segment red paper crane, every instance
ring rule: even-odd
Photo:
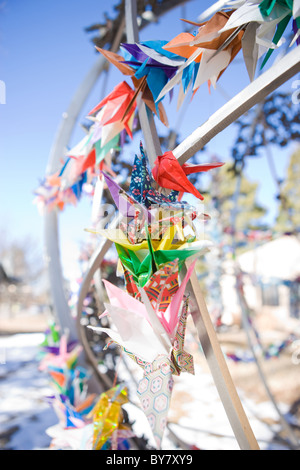
[[[188,179],[186,175],[199,172],[208,171],[208,170],[222,166],[224,163],[217,162],[213,163],[197,164],[196,165],[185,163],[181,166],[171,151],[167,151],[161,156],[157,157],[152,173],[155,180],[161,187],[174,190],[181,192],[187,192],[192,194],[203,201],[204,198]]]
[[[128,134],[132,139],[132,131],[129,122],[134,112],[136,107],[136,103],[134,102],[129,112],[127,114],[126,111],[128,106],[132,100],[135,92],[127,83],[128,82],[123,81],[115,87],[111,93],[107,96],[95,107],[89,112],[89,116],[94,114],[98,112],[102,108],[104,108],[103,113],[101,117],[101,125],[104,126],[114,123],[122,122]]]

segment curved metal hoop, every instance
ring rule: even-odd
[[[203,148],[210,140],[257,104],[262,101],[270,94],[300,71],[300,45],[299,45],[257,78],[212,115],[206,122],[195,130],[173,150],[173,154],[178,160],[181,165],[193,156],[197,152]]]
[[[239,117],[293,76],[300,71],[299,47],[287,55],[253,82],[240,93],[210,117],[208,121],[198,128],[178,146],[172,151],[181,164],[189,159],[215,136],[227,127]],[[251,429],[230,376],[214,331],[205,302],[199,288],[195,272],[191,279],[190,284],[199,309],[193,316],[194,322],[218,391],[233,430],[241,449],[258,449],[257,443]],[[88,292],[90,284],[101,263],[112,244],[109,240],[104,240],[94,253],[90,261],[88,268],[81,285],[77,307],[77,331],[83,344],[93,368],[107,386],[111,386],[109,379],[99,372],[97,365],[88,345],[80,324],[80,317],[82,313],[83,302]],[[149,159],[151,164],[160,152],[160,146],[152,114],[148,112],[143,102],[139,104],[139,114]],[[135,1],[126,0],[126,19],[127,37],[129,42],[138,42],[138,35],[136,23],[132,20],[136,18]]]
[[[208,121],[197,129],[172,152],[182,164],[191,157],[216,135],[232,123],[236,119],[247,111],[299,71],[300,66],[298,50],[294,50],[283,59],[253,82],[212,116]],[[197,278],[195,274],[191,278],[192,290],[199,308],[200,312],[193,317],[195,325],[198,330],[200,342],[204,347],[204,351],[219,393],[233,430],[242,449],[258,449],[257,444],[236,392],[214,332],[204,299],[199,289]],[[150,164],[154,162],[156,156],[160,154],[160,146],[152,114],[147,113],[144,103],[139,104],[139,114]],[[99,248],[92,259],[87,273],[82,283],[77,315],[81,315],[83,299],[87,293],[89,284],[101,261],[104,257],[110,245],[104,242]],[[138,42],[138,32],[137,27],[133,19],[136,18],[136,3],[131,0],[126,0],[126,26],[128,42]]]
[[[62,331],[68,330],[70,339],[77,339],[77,335],[76,328],[72,319],[63,287],[63,280],[62,269],[60,259],[60,252],[58,230],[58,214],[53,210],[52,212],[46,212],[44,216],[44,232],[46,265],[48,270],[51,291],[54,310]],[[107,61],[102,55],[88,73],[79,87],[72,100],[66,113],[65,113],[51,150],[46,170],[46,174],[53,174],[58,170],[60,159],[64,153],[67,146],[80,111],[103,70],[107,67]],[[115,52],[118,50],[122,35],[124,34],[125,18],[123,18],[112,46],[112,51]]]

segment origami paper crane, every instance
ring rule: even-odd
[[[112,149],[118,149],[119,147],[120,134],[118,134],[106,144],[102,145],[101,134],[99,136],[95,136],[96,132],[94,126],[91,126],[89,130],[89,134],[84,137],[80,142],[67,152],[65,162],[60,170],[59,175],[61,182],[60,186],[62,190],[75,187],[73,186],[83,179],[83,175],[89,170],[89,172],[92,177],[96,176],[96,168],[101,169],[104,165],[104,159],[106,159]]]
[[[294,33],[294,37],[290,45],[299,40],[300,16],[300,9],[299,0],[243,0],[241,1],[219,1],[215,3],[207,13],[215,13],[225,7],[234,8],[233,12],[228,21],[219,32],[221,34],[233,31],[244,30],[242,41],[243,54],[250,80],[253,80],[258,59],[266,52],[261,68],[265,66],[274,49],[280,46],[281,39],[289,22],[293,17],[293,22],[292,26]]]
[[[122,82],[96,106],[89,112],[88,118],[95,123],[90,127],[89,132],[80,142],[67,152],[67,160],[60,174],[64,181],[64,187],[70,186],[84,173],[90,169],[95,169],[109,154],[112,149],[119,149],[120,134],[125,130],[132,139],[132,131],[133,121],[136,104],[133,105],[131,110],[123,120],[123,115],[128,104],[131,100],[134,92],[126,82]]]
[[[46,434],[52,439],[50,445],[50,450],[54,449],[55,450],[92,450],[93,423],[89,423],[79,428],[69,428],[65,429],[59,423],[46,429]]]
[[[128,426],[123,423],[124,417],[123,419],[122,405],[128,402],[128,393],[127,388],[120,384],[101,394],[97,403],[90,414],[93,418],[93,450],[124,450],[124,441],[133,436],[134,434]]]
[[[82,401],[83,384],[86,382],[88,375],[87,371],[82,367],[77,364],[79,356],[82,350],[82,346],[76,343],[69,352],[66,335],[62,335],[60,339],[59,348],[58,352],[54,349],[47,353],[42,359],[39,365],[39,370],[47,370],[52,380],[53,385],[60,395],[67,397],[70,404],[76,406],[76,404]]]
[[[132,204],[144,206],[148,209],[154,209],[156,203],[161,209],[180,210],[184,209],[185,213],[190,212],[192,219],[195,218],[194,207],[179,198],[179,192],[176,190],[171,190],[168,195],[166,195],[154,188],[155,181],[148,167],[148,161],[141,141],[140,146],[140,155],[135,155],[128,196],[110,177],[105,176],[108,187],[117,206],[120,210],[120,196],[127,198],[129,205]],[[187,174],[193,173],[193,169],[197,168],[190,164],[184,164],[183,167]],[[205,168],[208,164],[197,167],[206,172],[209,168]],[[223,165],[221,163],[217,163],[215,164],[211,164],[211,168]],[[178,165],[174,162],[175,169]],[[163,159],[163,157],[159,157],[158,158]]]
[[[91,394],[89,395],[75,406],[71,404],[69,398],[62,394],[58,396],[48,397],[47,401],[52,407],[56,413],[58,417],[60,426],[64,429],[68,429],[83,428],[89,422],[87,417],[95,405],[96,394]]]
[[[127,249],[134,251],[148,249],[146,226],[151,238],[154,250],[176,249],[185,243],[194,241],[198,238],[193,221],[196,217],[200,220],[201,214],[195,211],[195,208],[184,201],[177,201],[178,191],[171,191],[167,197],[152,187],[153,179],[148,169],[146,157],[141,143],[140,147],[141,151],[140,156],[135,156],[130,185],[128,194],[118,185],[112,177],[102,172],[104,178],[113,199],[118,209],[124,218],[117,229],[101,229],[100,224],[97,229],[86,229],[105,237]],[[197,170],[206,171],[221,164],[190,165],[186,164],[181,168],[178,164],[180,173],[185,172],[189,174]],[[209,218],[204,213],[202,219]],[[184,229],[190,228],[189,233]]]
[[[199,165],[194,165],[185,163],[181,166],[171,151],[169,151],[160,156],[157,157],[152,173],[154,178],[160,186],[177,191],[190,193],[202,200],[204,199],[197,189],[191,183],[186,176],[193,173],[207,171],[221,166],[225,163],[197,164]]]
[[[195,92],[203,83],[207,81],[215,87],[216,83],[242,47],[242,39],[244,32],[242,28],[237,31],[231,31],[220,33],[220,31],[227,22],[233,10],[228,12],[216,12],[211,19],[203,23],[186,22],[199,26],[198,34],[195,36],[189,33],[181,33],[163,47],[166,50],[171,51],[187,59],[178,69],[176,74],[165,85],[158,96],[158,100],[163,98],[175,85],[181,82],[184,94],[191,83]]]
[[[177,259],[179,260],[179,270],[187,258],[194,256],[198,257],[204,254],[209,248],[211,244],[208,240],[200,240],[193,242],[187,242],[182,244],[178,247],[165,249],[154,249],[152,241],[148,233],[148,250],[142,251],[144,250],[136,251],[124,246],[121,241],[115,241],[115,246],[122,264],[124,268],[128,270],[132,275],[136,283],[141,287],[145,285],[153,274],[164,264]],[[165,237],[169,244],[172,240],[166,235]]]
[[[176,289],[173,289],[173,297],[168,290],[168,304],[162,308],[160,306],[165,287],[164,284],[169,280],[166,276],[160,290],[161,294],[155,300],[154,311],[147,293],[151,284],[150,282],[145,289],[139,289],[141,296],[142,302],[105,280],[103,280],[111,304],[105,304],[106,308],[105,315],[110,314],[121,336],[121,341],[116,341],[121,344],[124,339],[132,340],[135,344],[139,344],[138,349],[142,346],[142,341],[155,341],[160,351],[166,352],[166,346],[168,349],[171,345],[165,333],[166,331],[172,341],[174,338],[174,333],[178,320],[178,314],[183,297],[185,288],[190,277],[196,261],[194,261],[191,265],[182,283],[178,286],[178,280],[176,283]],[[142,328],[149,330],[149,335],[147,340],[140,338],[138,339],[139,333],[133,330],[131,335],[127,334],[127,321],[131,313],[136,316],[142,319],[140,322]],[[148,351],[145,346],[144,351],[139,350],[138,355],[146,360],[150,362],[157,353],[150,346]],[[117,308],[124,310],[127,309],[131,312],[126,317],[126,321],[118,314],[114,313]],[[178,262],[172,263],[173,272],[178,278]],[[162,270],[157,275],[156,280],[159,276],[162,280]],[[100,329],[110,334],[115,334],[115,332]],[[134,349],[134,346],[126,343],[129,349]],[[159,337],[159,343],[155,339],[155,335]],[[150,333],[152,325],[153,333]],[[145,324],[144,320],[148,321]],[[154,300],[152,295],[152,302]]]
[[[133,106],[130,112],[124,118],[125,111],[133,96],[134,92],[128,84],[124,80],[114,88],[113,91],[102,100],[89,112],[88,116],[95,115],[95,120],[96,124],[95,129],[102,128],[101,137],[102,146],[106,144],[125,128],[129,136],[132,138],[132,121],[136,105]]]
[[[234,13],[223,30],[234,27],[235,28],[240,26],[251,25],[255,30],[254,22],[256,26],[255,42],[262,47],[255,51],[255,62],[267,49],[267,52],[262,63],[261,67],[262,69],[270,57],[274,49],[280,45],[280,41],[287,26],[291,19],[294,18],[293,25],[295,36],[291,44],[295,42],[299,36],[300,20],[300,10],[299,1],[287,0],[273,0],[251,1],[246,0]],[[270,41],[270,36],[273,39]]]
[[[166,41],[148,41],[141,44],[122,44],[121,49],[123,56],[98,48],[96,49],[101,53],[125,75],[131,76],[135,89],[135,94],[131,102],[126,111],[129,112],[138,95],[141,94],[142,99],[152,112],[154,112],[165,125],[169,125],[164,108],[161,103],[157,102],[157,96],[160,91],[168,79],[173,75],[177,68],[183,61],[181,57],[162,49],[162,45],[166,44]]]
[[[40,370],[44,370],[50,365],[61,367],[67,366],[69,369],[74,368],[77,362],[79,355],[82,350],[81,345],[77,345],[70,351],[68,351],[67,335],[62,335],[60,339],[58,354],[51,352],[44,357],[40,364]]]
[[[133,226],[125,222],[123,227],[121,222],[119,229],[89,230],[109,239],[114,242],[121,263],[124,269],[130,273],[137,284],[141,287],[145,285],[153,274],[164,264],[179,259],[179,269],[181,269],[184,261],[191,256],[199,256],[206,252],[210,243],[204,240],[197,240],[196,232],[185,236],[183,229],[182,218],[180,214],[176,218],[176,213],[165,217],[166,222],[164,226],[161,216],[162,211],[159,212],[157,220],[150,219],[151,223],[148,226],[149,220],[142,219],[144,226],[137,227],[135,218]],[[106,177],[114,199],[120,209],[120,200],[124,195],[123,190],[116,185],[111,178]],[[134,206],[133,202],[129,197],[123,210],[123,214],[127,216],[134,215],[130,211]],[[147,190],[141,191],[141,198],[147,197]],[[186,166],[186,172],[194,171],[193,167]],[[201,166],[202,169],[208,169],[208,167]],[[139,203],[137,203],[137,210],[139,211]],[[140,213],[143,214],[143,204]],[[142,180],[138,182],[141,183],[143,178],[135,177]],[[174,203],[170,203],[172,209]],[[129,231],[132,227],[132,233]]]
[[[129,195],[106,173],[102,172],[113,199],[117,207],[124,216],[133,218],[137,209],[151,217],[149,210],[155,208],[153,205],[157,204],[161,209],[179,210],[184,209],[185,213],[190,212],[191,218],[195,218],[194,208],[184,201],[178,200],[178,191],[172,191],[166,196],[154,188],[155,181],[153,180],[151,172],[148,169],[148,162],[144,152],[142,143],[140,143],[140,155],[135,155],[129,190]],[[192,168],[192,165],[185,164],[184,168]]]
[[[178,66],[182,64],[183,62],[182,58],[173,53],[164,50],[163,47],[166,43],[165,41],[147,41],[140,44],[121,44],[122,50],[125,50],[125,63],[135,69],[135,77],[139,79],[146,75],[147,83],[152,94],[154,101],[157,101],[158,95],[160,91],[171,77],[176,73]]]
[[[165,264],[155,273],[150,278],[143,288],[145,291],[154,310],[161,311],[165,311],[169,305],[172,297],[177,291],[179,287],[178,278],[178,261],[176,260]],[[126,292],[141,301],[141,294],[138,286],[135,282],[133,276],[126,270],[124,270]]]
[[[95,107],[89,112],[89,118],[95,122],[90,126],[88,134],[82,139],[72,148],[66,152],[65,159],[60,170],[54,174],[47,176],[41,186],[35,191],[36,195],[35,203],[39,206],[42,211],[45,206],[49,211],[56,207],[62,210],[67,202],[76,205],[82,194],[84,183],[92,183],[95,178],[99,176],[99,171],[105,167],[107,171],[111,171],[109,167],[110,151],[120,149],[123,140],[122,135],[125,130],[132,139],[134,113],[136,106],[135,102],[131,108],[131,111],[123,118],[123,114],[134,93],[126,82],[122,82],[104,99]]]
[[[188,309],[188,300],[184,294],[185,288],[195,264],[193,262],[179,288],[176,284],[175,292],[166,308],[159,310],[159,305],[163,296],[156,297],[156,306],[154,310],[147,293],[144,289],[140,289],[141,296],[143,303],[106,281],[103,281],[111,304],[105,304],[106,310],[102,315],[109,315],[117,330],[99,327],[93,328],[99,331],[106,332],[114,342],[118,344],[128,356],[144,369],[144,376],[138,385],[137,391],[144,411],[149,422],[158,446],[160,446],[161,441],[166,424],[166,420],[173,386],[172,374],[178,375],[183,371],[194,373],[192,356],[184,351],[184,344],[185,332]],[[183,306],[180,312],[183,301]]]

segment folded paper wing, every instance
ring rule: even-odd
[[[139,381],[137,391],[143,410],[148,420],[158,448],[160,448],[167,421],[167,417],[169,409],[174,382],[172,375],[178,375],[184,371],[194,374],[194,368],[193,357],[184,350],[184,343],[188,310],[188,299],[186,299],[183,305],[182,310],[177,328],[174,344],[170,356],[159,356],[150,364],[141,363],[138,358],[134,358],[138,364],[144,368],[144,377]]]
[[[163,436],[166,427],[168,414],[174,382],[172,375],[172,371],[170,366],[170,362],[167,357],[159,357],[151,364],[147,365],[144,371],[144,377],[138,382],[137,393],[141,403],[142,408],[147,418],[157,446],[160,450]]]
[[[167,151],[162,155],[157,157],[152,173],[155,180],[162,187],[175,190],[182,192],[187,192],[192,194],[203,201],[204,198],[188,179],[186,175],[189,174],[198,172],[207,171],[213,168],[219,167],[223,165],[223,163],[217,163],[198,165],[193,165],[185,164],[181,166],[171,151]]]
[[[135,78],[136,69],[129,65],[125,63],[124,57],[118,54],[96,47],[97,50],[111,63],[115,66],[121,71],[123,75],[131,77],[135,90],[129,101],[130,102],[126,102],[126,108],[123,114],[122,120],[126,119],[126,117],[132,115],[132,109],[136,107],[136,103],[137,97],[140,94],[144,103],[148,106],[151,111],[157,115],[164,125],[168,126],[168,121],[166,113],[162,103],[156,104],[154,101],[152,93],[147,83],[146,76],[142,76],[141,78]]]
[[[95,125],[101,129],[102,134],[101,136],[102,146],[106,144],[111,140],[125,128],[131,139],[133,138],[132,131],[133,118],[136,106],[136,102],[134,102],[129,112],[124,116],[126,110],[134,95],[134,91],[124,80],[114,88],[113,91],[102,100],[88,113],[88,117],[95,121]]]
[[[177,291],[173,297],[168,307],[162,316],[164,323],[165,327],[171,338],[173,338],[174,332],[178,324],[179,313],[180,309],[183,299],[186,287],[186,286],[195,267],[196,261],[195,259],[191,264],[186,274]]]
[[[105,304],[106,309],[111,318],[116,330],[109,328],[96,327],[96,331],[102,331],[108,334],[111,339],[122,346],[127,350],[132,351],[135,355],[148,362],[152,362],[155,358],[157,354],[168,354],[169,352],[161,338],[155,333],[153,328],[146,317],[127,309],[123,309],[109,304]]]
[[[194,364],[192,355],[184,351],[184,346],[188,308],[188,297],[183,299],[183,303],[172,348],[170,350],[169,354],[159,351],[153,356],[151,361],[146,360],[142,357],[113,339],[123,351],[129,357],[144,370],[143,378],[138,382],[137,392],[144,412],[147,418],[154,436],[158,448],[160,448],[167,421],[167,417],[173,388],[174,381],[172,375],[180,375],[181,372],[186,372],[194,374]],[[93,329],[99,329],[93,326]]]
[[[148,213],[145,207],[141,205],[132,197],[128,196],[122,188],[106,173],[102,172],[109,190],[114,201],[117,207],[121,214],[127,217],[134,217],[137,210],[143,212]]]

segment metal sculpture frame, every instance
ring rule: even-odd
[[[207,144],[211,139],[288,80],[300,71],[299,46],[262,74],[216,112],[172,151],[181,165]],[[197,275],[193,272],[187,288],[191,293],[197,308],[191,314],[198,334],[199,340],[215,384],[232,429],[241,450],[259,450],[258,445],[231,377],[198,282]],[[113,243],[108,240],[103,240],[92,256],[81,285],[77,305],[76,332],[68,310],[67,304],[62,292],[62,280],[59,259],[59,253],[57,239],[57,227],[56,214],[46,214],[45,219],[46,242],[48,265],[55,309],[59,312],[60,323],[82,342],[90,363],[106,385],[111,386],[109,379],[98,370],[96,361],[87,343],[80,320],[83,308],[83,303],[95,274],[99,269],[101,263]],[[152,113],[148,111],[145,104],[141,101],[138,108],[139,117],[149,161],[152,167],[157,156],[161,154],[160,144]],[[138,42],[138,29],[136,21],[136,0],[125,0],[125,25],[128,42]],[[87,81],[92,81],[104,66],[104,61],[100,61],[102,65],[97,65]],[[49,164],[48,172],[53,171],[54,165]],[[54,154],[59,147],[59,138],[56,144]],[[116,218],[112,225],[117,224],[120,219]],[[81,99],[77,106],[83,103]]]

